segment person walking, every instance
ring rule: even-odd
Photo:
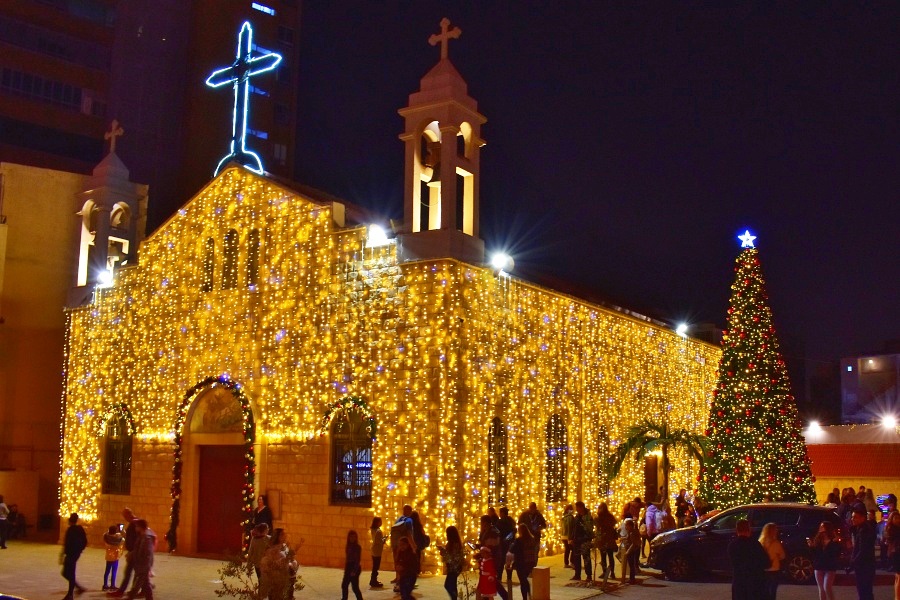
[[[447,571],[444,586],[451,600],[457,600],[458,594],[458,587],[457,589],[458,578],[462,571],[465,564],[465,557],[464,550],[460,534],[455,526],[451,526],[446,529],[447,541],[446,546],[438,546],[439,550]]]
[[[841,552],[841,544],[836,540],[834,525],[830,522],[824,521],[820,524],[816,536],[811,540],[806,540],[812,550],[814,574],[818,589],[819,600],[835,600],[833,588],[836,572],[839,567],[839,559]]]
[[[864,506],[854,510],[852,517],[851,535],[853,548],[849,565],[855,571],[858,600],[874,600],[874,592],[873,588],[876,568],[875,561],[875,553],[876,535],[874,522],[869,520]]]
[[[352,587],[356,600],[362,600],[362,597],[359,585],[359,579],[361,572],[361,547],[359,543],[357,531],[351,529],[347,535],[345,550],[345,564],[342,582],[341,584],[342,600],[348,600],[348,587]]]
[[[765,591],[764,598],[767,600],[775,600],[778,586],[781,568],[781,561],[785,559],[786,555],[785,551],[779,537],[779,529],[775,523],[767,523],[763,528],[758,541],[766,552],[769,559],[769,564],[765,571]]]
[[[137,535],[132,563],[134,570],[134,582],[127,599],[132,600],[140,595],[147,600],[153,600],[153,584],[149,581],[154,561],[154,554],[156,542],[156,534],[149,528],[146,520],[140,518],[134,523]]]
[[[395,566],[398,560],[399,544],[399,540],[404,537],[408,537],[410,545],[412,546],[413,534],[413,524],[411,516],[413,511],[412,505],[403,505],[401,514],[393,524],[390,531],[390,543],[393,555],[393,559]],[[399,584],[399,574],[390,582],[395,584],[393,590],[396,593],[400,591]]]
[[[69,526],[65,534],[63,551],[64,555],[63,560],[63,568],[62,575],[68,582],[68,591],[63,600],[73,600],[75,591],[80,594],[84,592],[85,588],[77,583],[76,576],[76,568],[77,562],[87,545],[87,537],[84,528],[78,524],[79,517],[76,513],[72,513],[69,518]]]
[[[372,565],[372,570],[369,584],[371,588],[381,588],[385,586],[378,580],[379,571],[384,547],[386,539],[381,529],[382,521],[381,517],[374,517],[370,526]]]
[[[732,590],[732,600],[758,600],[764,597],[764,572],[770,563],[768,555],[759,542],[750,537],[750,526],[748,521],[743,518],[737,521],[735,530],[737,537],[730,542],[727,552],[729,557],[733,573]]]
[[[272,600],[286,600],[291,598],[298,565],[294,557],[295,553],[288,543],[287,536],[283,528],[276,528],[271,537],[271,543],[261,561],[260,597]]]
[[[523,524],[518,524],[518,535],[512,543],[508,552],[513,556],[511,562],[508,555],[507,560],[516,571],[520,584],[520,588],[522,595],[522,600],[528,600],[530,593],[530,583],[528,579],[538,560],[538,546],[530,530]]]
[[[122,546],[124,539],[119,525],[110,525],[103,539],[105,546],[105,560],[106,564],[102,589],[104,591],[117,588],[115,582],[117,573],[119,558],[122,550]]]
[[[611,577],[614,578],[614,557],[617,547],[618,538],[617,527],[617,522],[613,514],[610,512],[606,503],[602,502],[598,507],[596,524],[597,540],[597,547],[601,555],[602,579],[606,580]]]

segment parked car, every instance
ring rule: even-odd
[[[810,583],[814,578],[812,555],[806,540],[815,536],[822,521],[831,521],[845,546],[844,556],[849,556],[850,539],[848,526],[831,508],[792,503],[763,503],[735,507],[721,512],[695,526],[669,531],[658,535],[651,542],[650,566],[659,569],[671,580],[686,580],[699,573],[715,571],[730,572],[731,568],[727,552],[728,545],[736,537],[735,526],[738,520],[745,519],[751,524],[751,537],[758,538],[764,524],[772,522],[779,526],[781,540],[787,556],[782,563],[782,570],[788,580],[797,583]]]

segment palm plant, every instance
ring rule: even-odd
[[[609,478],[613,479],[618,476],[627,457],[633,453],[635,462],[639,462],[645,455],[658,449],[661,450],[663,467],[663,490],[664,498],[668,498],[669,492],[669,450],[681,448],[687,451],[699,461],[702,467],[704,454],[707,449],[707,440],[705,436],[696,434],[683,428],[671,429],[667,421],[658,422],[646,418],[627,429],[623,440],[618,446],[607,467]]]

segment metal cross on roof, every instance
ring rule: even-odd
[[[230,151],[217,165],[214,175],[218,174],[224,164],[230,161],[236,161],[258,174],[262,174],[264,170],[259,156],[246,148],[247,123],[249,103],[249,81],[251,77],[274,69],[282,61],[282,56],[273,52],[253,57],[252,28],[249,22],[244,22],[239,33],[236,58],[232,65],[215,71],[206,80],[207,85],[215,89],[232,83],[234,91],[234,101],[232,131]]]
[[[116,145],[116,138],[120,136],[124,135],[124,130],[116,119],[112,119],[110,131],[104,133],[104,140],[110,140],[110,154],[115,153]]]
[[[449,19],[445,17],[440,21],[441,29],[441,33],[431,35],[428,40],[430,45],[434,46],[440,43],[441,45],[441,60],[448,58],[448,44],[450,39],[455,39],[460,37],[461,31],[458,27],[453,27],[453,29],[449,29],[450,21]]]

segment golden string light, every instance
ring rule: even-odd
[[[366,228],[337,228],[330,209],[242,169],[231,167],[142,244],[138,265],[119,271],[114,287],[98,291],[94,304],[69,312],[60,514],[77,513],[96,518],[100,487],[100,442],[93,427],[76,426],[116,403],[126,403],[135,420],[135,444],[174,445],[174,419],[185,391],[208,377],[224,376],[239,383],[254,408],[259,465],[265,452],[287,444],[314,443],[327,408],[348,395],[364,399],[378,424],[372,466],[373,492],[370,513],[390,519],[404,502],[414,502],[432,539],[442,540],[446,526],[457,525],[465,537],[475,537],[490,495],[504,495],[514,517],[532,501],[539,503],[552,528],[544,538],[545,551],[560,550],[557,526],[565,501],[546,503],[547,425],[556,414],[567,439],[564,497],[594,506],[605,499],[614,509],[644,491],[643,465],[629,461],[606,495],[600,493],[598,443],[604,434],[615,446],[628,426],[644,417],[667,418],[672,426],[703,431],[721,351],[707,343],[681,337],[664,327],[452,259],[399,263],[395,245],[366,249]],[[488,437],[495,416],[506,429],[505,490],[489,490]],[[676,451],[672,457],[672,488],[690,487],[698,466]],[[223,289],[222,272],[227,263],[230,289]],[[223,242],[232,229],[237,244]]]

